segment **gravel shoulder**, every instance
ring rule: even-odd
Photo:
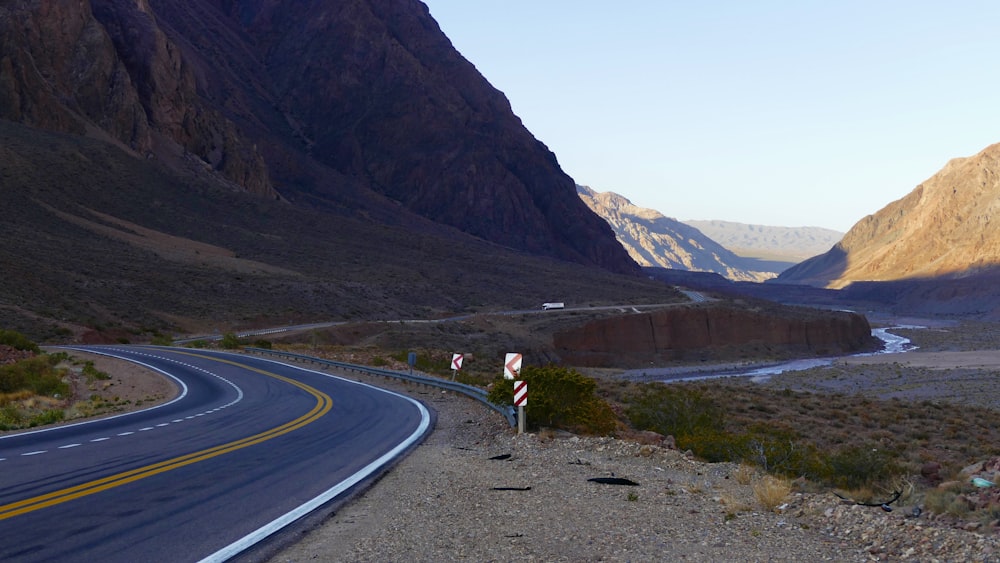
[[[335,513],[293,545],[272,557],[273,562],[328,561],[859,561],[888,560],[941,561],[1000,561],[999,538],[953,528],[922,515],[916,518],[904,498],[892,512],[845,501],[829,493],[792,492],[775,510],[768,510],[754,492],[763,477],[733,464],[702,464],[675,450],[609,438],[585,438],[546,432],[518,436],[499,416],[469,399],[451,394],[398,386],[438,411],[438,422],[433,434],[369,491]],[[606,485],[588,480],[597,477],[620,477],[636,482],[638,486]],[[510,454],[504,461],[489,458]]]

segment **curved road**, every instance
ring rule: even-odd
[[[238,554],[276,530],[368,479],[424,436],[433,424],[428,410],[414,399],[356,382],[273,361],[234,354],[169,348],[120,346],[76,348],[135,361],[173,377],[182,392],[177,399],[159,407],[96,421],[0,437],[0,561],[221,561]]]

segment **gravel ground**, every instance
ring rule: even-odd
[[[914,518],[913,508],[900,501],[892,512],[844,501],[831,494],[792,492],[775,510],[768,510],[753,492],[763,478],[733,464],[704,464],[671,449],[607,438],[585,438],[545,432],[518,436],[498,415],[463,397],[426,391],[415,394],[439,413],[435,433],[370,490],[334,514],[292,546],[272,557],[273,562],[330,561],[949,561],[1000,561],[999,538],[952,528],[923,514]],[[589,478],[616,477],[632,480],[637,486],[598,484]],[[503,461],[489,458],[509,454]]]

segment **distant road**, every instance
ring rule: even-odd
[[[178,399],[156,408],[93,422],[0,437],[0,561],[172,561],[225,560],[268,536],[282,526],[372,477],[429,431],[432,422],[428,411],[415,400],[359,383],[268,360],[233,354],[165,348],[123,346],[78,348],[139,362],[173,377],[183,391]]]
[[[561,312],[575,312],[615,310],[625,313],[637,313],[647,310],[671,306],[676,306],[680,303],[663,303],[659,304],[642,304],[634,305],[630,304],[599,306],[571,306],[558,309],[544,310],[540,308],[472,313],[437,319],[407,319],[378,321],[372,320],[366,322],[405,323],[431,323],[463,320],[478,315],[496,315],[557,314]],[[323,322],[237,331],[232,334],[238,338],[245,338],[326,328],[346,324],[346,321]],[[180,345],[198,341],[217,341],[222,339],[223,335],[219,333],[214,333],[209,335],[189,336],[173,339],[174,343]],[[677,288],[693,302],[698,303],[713,300],[700,292]]]

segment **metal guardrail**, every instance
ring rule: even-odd
[[[268,355],[306,362],[314,363],[351,371],[372,375],[392,378],[413,383],[422,384],[463,394],[480,402],[503,415],[513,428],[517,423],[514,407],[497,405],[489,401],[487,392],[477,387],[457,382],[420,375],[370,367],[336,361],[295,353],[252,347],[243,347],[246,352],[264,355]]]

